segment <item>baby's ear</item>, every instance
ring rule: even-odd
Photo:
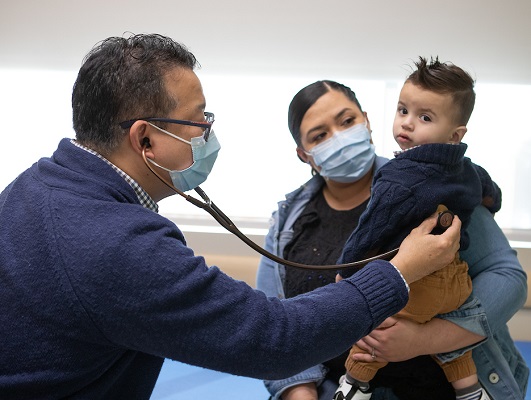
[[[450,139],[450,143],[460,143],[462,140],[464,136],[467,131],[467,127],[465,126],[458,126],[452,134]]]

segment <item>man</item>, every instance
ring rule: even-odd
[[[459,220],[442,236],[429,235],[436,219],[427,220],[406,239],[392,262],[375,261],[349,279],[298,298],[282,301],[267,296],[209,266],[187,246],[181,231],[168,219],[158,215],[156,202],[174,193],[172,187],[185,192],[204,182],[220,148],[212,128],[213,115],[205,112],[205,100],[200,82],[193,71],[197,60],[185,47],[161,35],[136,35],[129,38],[108,38],[88,54],[78,74],[72,97],[75,140],[63,139],[51,158],[42,158],[7,187],[0,196],[0,308],[0,331],[3,347],[0,357],[0,392],[3,398],[149,398],[165,357],[208,368],[258,378],[274,379],[287,376],[331,357],[348,347],[406,304],[409,283],[447,264],[458,248]],[[320,350],[305,353],[306,347]]]

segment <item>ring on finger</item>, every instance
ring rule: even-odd
[[[372,347],[371,354],[371,358],[374,360],[376,358],[375,353],[375,349],[376,348]]]

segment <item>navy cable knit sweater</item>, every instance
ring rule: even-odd
[[[466,230],[475,207],[483,203],[493,214],[501,209],[501,191],[483,168],[472,163],[470,159],[464,156],[467,148],[465,143],[460,144],[425,144],[400,153],[377,171],[373,179],[373,186],[371,192],[371,199],[356,228],[347,241],[338,262],[343,263],[354,261],[398,247],[404,238],[425,219],[435,212],[439,204],[443,204],[462,220],[461,239],[461,250],[468,248],[469,240]],[[350,271],[342,271],[342,275],[348,275]]]
[[[187,246],[180,230],[169,220],[141,206],[132,188],[108,164],[64,139],[52,158],[43,158],[22,174],[0,194],[0,395],[2,399],[40,399],[77,398],[148,399],[165,357],[212,369],[263,379],[278,379],[291,375],[340,353],[406,304],[407,291],[398,273],[388,262],[380,261],[369,265],[354,277],[305,296],[283,301],[273,298],[225,275],[216,267],[210,267]]]

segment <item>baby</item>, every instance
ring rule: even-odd
[[[393,126],[393,135],[401,150],[395,153],[395,158],[378,170],[374,177],[371,198],[367,208],[360,218],[359,224],[346,243],[339,263],[351,262],[395,248],[424,219],[440,208],[447,208],[459,216],[462,222],[461,249],[467,249],[469,241],[466,231],[472,212],[477,205],[484,204],[493,214],[501,208],[501,192],[485,170],[463,157],[468,145],[461,142],[467,130],[467,124],[475,104],[474,82],[468,73],[453,64],[420,58],[415,64],[417,68],[406,80],[401,91]],[[467,264],[456,255],[454,262],[441,270],[411,285],[409,302],[398,316],[411,319],[419,323],[425,323],[437,315],[455,310],[465,302],[472,290]],[[334,395],[335,400],[357,400],[370,399],[372,391],[369,382],[387,362],[364,363],[353,360],[352,354],[366,352],[354,345],[345,364],[347,371]],[[479,383],[471,353],[469,350],[445,363],[433,356],[456,391],[457,399],[476,400],[488,400],[489,396]],[[351,271],[341,271],[343,277]],[[372,359],[376,359],[373,348]]]

